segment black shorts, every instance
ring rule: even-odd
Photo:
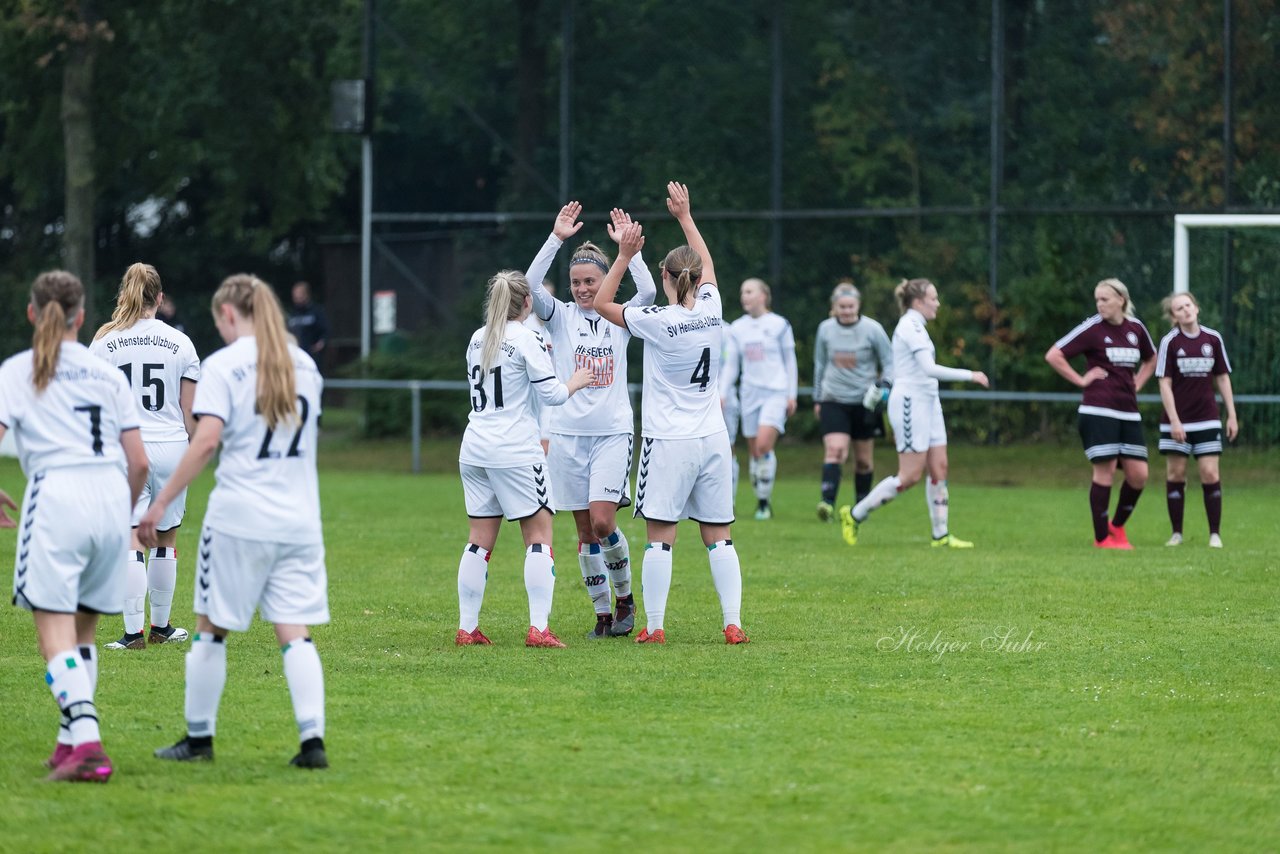
[[[1129,421],[1101,415],[1079,414],[1078,425],[1086,456],[1092,463],[1121,458],[1147,460],[1148,453],[1143,436],[1141,421]]]
[[[849,434],[854,440],[868,440],[886,436],[882,409],[878,409],[874,412],[866,409],[861,403],[849,404],[829,401],[819,403],[819,418],[822,434],[839,433]]]
[[[1162,424],[1159,442],[1159,450],[1162,455],[1170,454],[1196,457],[1221,455],[1223,451],[1222,431],[1221,427],[1186,432],[1186,442],[1175,442],[1167,425]]]

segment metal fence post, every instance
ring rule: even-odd
[[[420,384],[416,381],[410,381],[411,407],[412,453],[412,471],[416,474],[421,473],[421,415]]]

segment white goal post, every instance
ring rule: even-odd
[[[1189,292],[1189,228],[1232,228],[1273,227],[1280,226],[1280,214],[1179,214],[1174,216],[1174,293]]]

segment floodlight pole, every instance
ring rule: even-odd
[[[362,144],[362,190],[361,235],[361,355],[362,363],[366,361],[371,351],[371,269],[372,247],[372,198],[373,166],[372,133],[375,109],[373,96],[374,82],[374,0],[364,0],[364,13],[363,75],[364,81]]]

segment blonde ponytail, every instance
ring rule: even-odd
[[[518,318],[522,312],[530,291],[529,283],[522,272],[511,270],[497,272],[489,281],[485,302],[485,323],[481,357],[482,370],[487,371],[497,359],[500,346],[504,339],[507,322]]]
[[[33,337],[33,383],[38,393],[43,392],[56,374],[62,341],[67,331],[73,328],[83,304],[84,292],[81,282],[73,273],[57,270],[40,274],[33,283],[30,300],[36,316]]]
[[[673,304],[682,305],[698,285],[702,274],[702,259],[698,252],[686,244],[670,251],[662,263],[669,277],[674,281],[676,296]]]
[[[224,280],[212,299],[215,313],[221,305],[231,304],[242,317],[252,320],[258,354],[256,396],[257,409],[272,430],[283,424],[297,423],[296,380],[282,309],[270,285],[254,276],[247,274],[236,274]]]
[[[161,280],[157,270],[153,266],[139,262],[131,265],[126,271],[121,282],[111,320],[98,329],[94,337],[95,341],[112,332],[131,328],[142,316],[144,311],[155,308],[158,304],[162,288]]]

